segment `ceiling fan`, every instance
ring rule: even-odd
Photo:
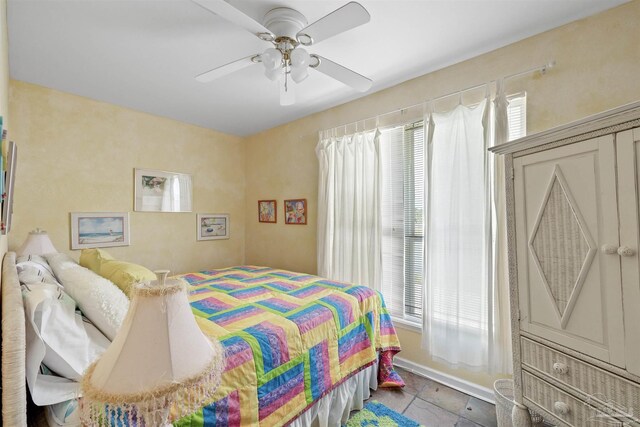
[[[366,23],[370,21],[370,15],[364,7],[356,2],[350,2],[309,25],[304,15],[293,9],[285,7],[278,7],[267,12],[261,24],[223,0],[192,0],[197,4],[228,21],[241,27],[255,35],[260,39],[273,45],[261,53],[257,53],[218,67],[196,76],[196,81],[209,82],[254,64],[262,63],[267,77],[272,81],[280,80],[280,105],[292,105],[296,100],[291,82],[300,83],[307,77],[309,68],[314,69],[362,92],[369,90],[372,84],[371,80],[347,68],[316,54],[310,54],[304,48]]]

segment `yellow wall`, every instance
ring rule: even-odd
[[[247,138],[246,177],[246,262],[288,268],[312,273],[316,272],[316,241],[317,163],[314,151],[319,131],[393,110],[544,64],[551,59],[557,60],[557,66],[544,76],[536,74],[513,80],[507,85],[510,92],[526,90],[528,94],[528,132],[533,133],[611,108],[640,99],[640,1],[637,0],[614,9],[533,37],[472,59],[426,75],[349,103],[252,136]],[[287,226],[279,219],[278,224],[257,223],[256,201],[264,198],[278,198],[280,219],[282,212],[282,200],[286,198],[308,198],[310,207],[309,226]],[[444,371],[489,387],[493,378],[487,375],[450,370],[431,361],[419,346],[420,338],[415,332],[399,329],[399,335],[405,350],[399,355],[416,363]]]
[[[0,0],[0,115],[6,118],[8,111],[8,82],[9,76],[8,53],[8,42],[7,19],[6,13],[7,9],[6,0]]]
[[[14,250],[22,243],[31,229],[38,227],[46,229],[57,249],[78,258],[79,251],[70,251],[70,212],[130,211],[131,246],[107,249],[115,257],[142,264],[152,269],[167,268],[177,273],[219,266],[235,265],[243,262],[245,230],[245,179],[244,175],[245,145],[241,138],[227,135],[218,132],[29,84],[12,80],[10,84],[11,135],[18,145],[18,159],[14,205],[14,220],[8,248]],[[136,167],[182,172],[193,175],[193,213],[155,213],[133,212],[133,172]],[[196,213],[230,213],[230,240],[196,241]]]
[[[3,129],[6,129],[9,123],[8,118],[9,78],[8,49],[7,10],[6,0],[0,0],[0,114],[3,118]],[[8,240],[6,235],[0,235],[0,260],[7,249],[7,244]],[[3,153],[6,153],[6,148],[3,148]]]

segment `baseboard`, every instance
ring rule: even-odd
[[[490,403],[495,404],[493,390],[436,370],[410,361],[397,356],[393,358],[395,365],[411,372],[441,383],[447,386]]]

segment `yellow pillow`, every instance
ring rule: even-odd
[[[113,260],[114,258],[107,252],[103,250],[99,249],[82,249],[79,262],[81,266],[87,268],[97,274],[100,274],[100,265],[103,260]]]
[[[102,259],[100,266],[100,270],[99,274],[117,285],[129,298],[132,285],[139,282],[152,280],[156,279],[155,274],[144,266],[139,265],[123,261],[113,260],[106,260]]]

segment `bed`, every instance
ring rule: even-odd
[[[175,424],[179,426],[222,425],[264,425],[284,425],[297,419],[305,410],[311,409],[321,426],[331,414],[342,416],[352,409],[359,409],[363,399],[368,398],[369,388],[378,383],[393,384],[398,380],[390,363],[393,355],[401,349],[389,315],[379,294],[366,287],[328,280],[316,276],[259,266],[240,266],[225,269],[205,271],[178,276],[189,283],[192,310],[205,333],[219,339],[225,350],[227,363],[214,403]],[[342,402],[337,391],[341,386],[353,388],[353,402]],[[324,402],[324,411],[316,403],[327,395],[336,407],[325,410],[331,404]]]
[[[226,363],[221,385],[216,391],[212,402],[193,414],[174,422],[174,426],[310,426],[339,425],[345,421],[351,410],[361,408],[370,391],[380,385],[399,385],[402,381],[392,369],[393,355],[400,350],[398,339],[380,294],[368,288],[325,279],[315,276],[259,266],[240,266],[217,270],[209,270],[178,276],[189,284],[190,304],[204,335],[217,338],[225,349]],[[3,262],[2,302],[3,306],[3,425],[26,425],[26,393],[24,377],[24,318],[20,288],[16,275],[15,254],[7,253]]]

